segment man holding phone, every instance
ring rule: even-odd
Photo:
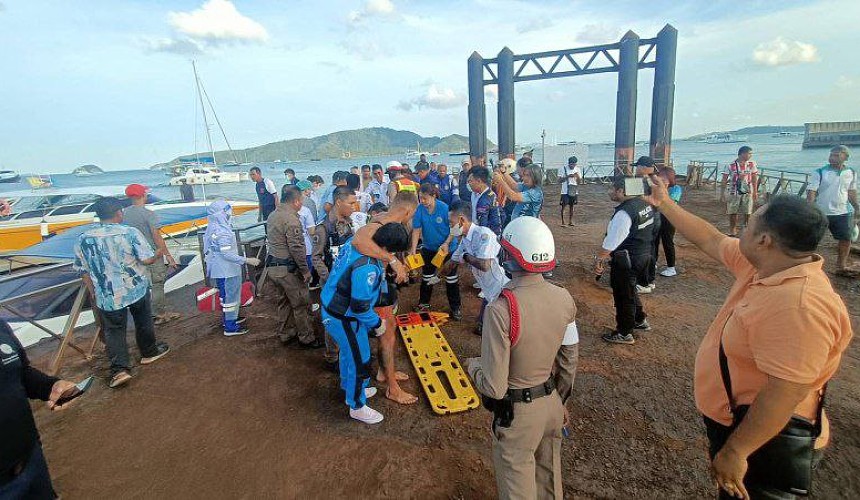
[[[30,405],[29,399],[39,399],[47,402],[48,407],[54,410],[62,410],[67,405],[57,405],[58,400],[76,389],[74,383],[46,375],[30,365],[26,352],[5,321],[0,320],[0,419],[3,423],[0,427],[0,469],[0,498],[19,498],[52,499],[57,497],[53,488]]]
[[[646,331],[651,329],[636,287],[638,281],[644,278],[648,266],[653,264],[653,230],[655,210],[642,199],[642,179],[618,176],[613,179],[608,193],[611,200],[619,203],[608,226],[606,236],[595,258],[595,271],[598,276],[602,275],[607,264],[611,264],[610,279],[616,311],[616,329],[601,336],[606,343],[631,344],[635,342],[633,335],[634,330]]]

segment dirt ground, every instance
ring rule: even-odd
[[[186,317],[159,329],[158,334],[174,348],[168,356],[151,366],[136,368],[134,381],[118,391],[99,383],[71,409],[53,415],[40,404],[33,404],[55,486],[64,499],[131,498],[495,498],[495,486],[490,452],[489,413],[482,409],[445,417],[433,415],[424,397],[412,407],[401,407],[378,396],[370,402],[387,417],[381,425],[370,427],[349,420],[335,375],[322,370],[321,351],[307,352],[281,346],[275,337],[276,312],[270,302],[259,300],[248,311],[251,334],[234,339],[221,336],[216,316],[198,314],[192,304],[193,289],[173,294]],[[613,304],[607,283],[595,283],[590,261],[613,209],[602,185],[582,188],[573,229],[558,227],[557,187],[548,187],[545,219],[555,233],[560,265],[553,280],[567,287],[579,305],[580,366],[571,403],[572,433],[563,443],[564,490],[568,498],[713,498],[714,489],[708,475],[704,429],[693,403],[692,372],[696,348],[733,282],[728,273],[678,236],[679,277],[658,279],[656,292],[644,298],[653,328],[630,346],[608,346],[598,336],[613,323]],[[860,494],[860,421],[858,347],[853,341],[827,396],[834,437],[832,446],[816,477],[816,498],[857,498]],[[479,303],[469,277],[463,281],[465,321],[441,328],[460,359],[478,355],[480,338],[471,333]],[[686,207],[728,229],[712,191],[687,193]],[[103,353],[90,363],[71,353],[61,375],[76,380],[91,372],[107,377],[107,361]],[[860,324],[859,281],[833,277],[833,282],[850,309],[855,332]],[[417,285],[402,291],[401,307],[412,307],[416,301]],[[822,250],[831,270],[835,245],[828,235]],[[47,363],[47,345],[32,350],[42,366]],[[438,286],[433,304],[446,311],[442,286]],[[397,361],[404,372],[413,373],[402,350]],[[404,384],[413,393],[422,393],[416,380]]]

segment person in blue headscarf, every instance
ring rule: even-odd
[[[216,200],[207,207],[208,223],[203,239],[203,247],[207,276],[214,281],[220,295],[223,318],[224,336],[231,336],[241,335],[247,333],[238,318],[241,298],[242,272],[242,265],[247,264],[258,267],[260,260],[253,257],[244,257],[239,255],[236,237],[231,226],[232,208],[225,200]]]

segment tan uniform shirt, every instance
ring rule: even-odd
[[[267,220],[268,253],[273,257],[281,259],[293,258],[302,276],[310,274],[306,260],[306,249],[302,225],[299,219],[297,211],[292,207],[286,204],[280,204]]]
[[[576,307],[572,297],[566,290],[546,282],[541,275],[527,275],[515,276],[505,287],[513,291],[519,304],[520,320],[520,334],[518,342],[512,350],[510,343],[510,317],[507,299],[500,297],[487,306],[484,318],[480,362],[469,362],[467,369],[479,392],[495,399],[503,399],[508,389],[530,388],[543,384],[549,379],[568,327],[575,321]]]

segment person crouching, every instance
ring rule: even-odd
[[[231,226],[232,210],[231,206],[224,200],[216,200],[207,207],[208,223],[203,240],[203,246],[207,275],[215,284],[219,291],[223,316],[222,322],[225,336],[235,336],[247,333],[238,317],[241,299],[242,271],[242,265],[247,264],[254,266],[260,265],[259,259],[252,257],[247,258],[239,255],[237,241]]]
[[[339,347],[339,363],[341,386],[345,393],[346,404],[350,407],[350,417],[368,424],[375,424],[384,420],[382,414],[366,405],[366,399],[376,394],[376,389],[369,386],[371,376],[369,334],[379,337],[386,332],[386,324],[372,308],[378,301],[384,281],[385,264],[379,260],[362,255],[354,248],[351,240],[341,248],[321,295],[323,322],[327,330]],[[373,242],[386,251],[393,253],[406,251],[410,235],[400,223],[388,223],[379,228],[372,237]]]

